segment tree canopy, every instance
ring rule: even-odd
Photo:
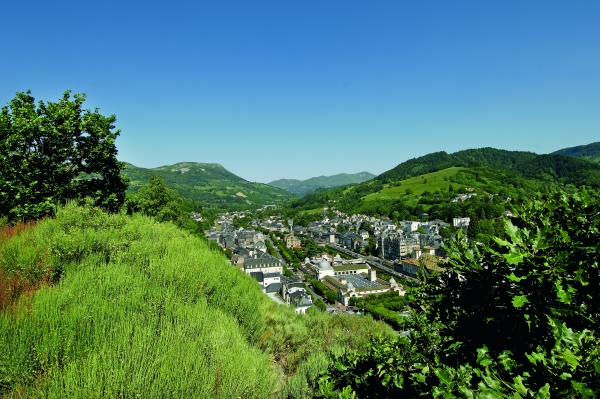
[[[56,102],[36,102],[30,91],[18,93],[0,112],[0,215],[13,219],[35,219],[54,212],[56,205],[71,199],[91,197],[97,205],[114,212],[124,203],[127,180],[119,174],[124,165],[116,159],[117,152],[115,141],[121,131],[115,129],[116,116],[102,116],[97,109],[93,111],[82,109],[86,94],[74,94],[72,98],[69,90]]]

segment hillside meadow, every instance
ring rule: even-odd
[[[254,280],[229,265],[225,257],[209,250],[205,242],[167,223],[162,224],[143,216],[109,215],[89,205],[81,206],[72,203],[59,210],[56,217],[33,224],[2,227],[0,234],[0,397],[62,397],[124,397],[301,398],[315,396],[317,378],[329,365],[330,355],[361,347],[374,336],[391,336],[395,334],[389,327],[368,317],[331,316],[315,311],[303,316],[296,315],[291,308],[279,305],[263,294]]]
[[[398,199],[407,196],[406,189],[410,189],[416,198],[426,191],[433,192],[443,189],[447,191],[452,184],[454,190],[464,185],[449,181],[450,177],[454,177],[463,168],[459,167],[452,167],[446,169],[403,180],[398,184],[384,184],[382,189],[378,192],[369,194],[363,198],[368,202],[381,200]]]

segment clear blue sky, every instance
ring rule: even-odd
[[[135,1],[33,1],[6,1],[0,13],[0,104],[11,100],[15,92],[30,89],[37,99],[56,101],[66,89],[87,93],[87,106],[117,116],[119,159],[148,168],[182,161],[215,162],[247,180],[265,182],[281,178],[305,179],[313,176],[366,171],[379,174],[408,159],[443,149],[448,152],[487,146],[544,153],[600,140],[600,1],[303,1]]]

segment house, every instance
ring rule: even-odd
[[[406,292],[402,286],[398,285],[393,278],[388,282],[376,277],[376,271],[370,268],[367,273],[332,276],[328,276],[321,281],[329,288],[338,293],[338,301],[348,307],[351,297],[363,297],[376,294],[380,294],[391,291],[398,292],[399,295],[404,295]]]
[[[295,312],[298,314],[305,314],[307,309],[313,305],[312,298],[308,295],[301,282],[290,280],[282,284],[280,293],[283,300],[289,305],[295,308]]]
[[[267,254],[262,254],[262,256],[253,255],[255,257],[248,257],[244,259],[244,271],[249,274],[253,272],[273,273],[277,273],[282,274],[284,269],[280,260],[271,256]]]
[[[443,267],[439,266],[439,264],[442,259],[429,253],[421,253],[421,251],[415,251],[412,258],[403,259],[399,264],[393,264],[395,270],[412,276],[417,276],[420,274],[424,273],[428,275],[432,272],[440,272],[445,271]]]
[[[285,244],[287,248],[293,248],[298,247],[302,244],[301,243],[300,239],[295,236],[293,232],[292,232],[287,236],[285,238]]]
[[[470,217],[460,217],[458,218],[453,218],[453,226],[457,228],[468,227],[470,222]]]
[[[256,272],[250,272],[249,274],[258,281],[259,285],[265,289],[272,284],[281,283],[281,277],[282,277],[280,273],[267,273],[260,271]],[[262,290],[265,291],[267,290]]]

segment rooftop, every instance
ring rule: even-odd
[[[368,270],[368,266],[366,264],[362,263],[363,264],[352,264],[336,266],[333,266],[334,271],[341,271],[356,270],[361,269]]]
[[[340,279],[344,278],[355,287],[355,289],[359,290],[363,288],[378,286],[383,286],[383,284],[377,281],[371,281],[366,277],[362,274],[358,275],[352,275],[334,276],[330,278],[336,280],[337,284],[335,285],[341,285]]]

